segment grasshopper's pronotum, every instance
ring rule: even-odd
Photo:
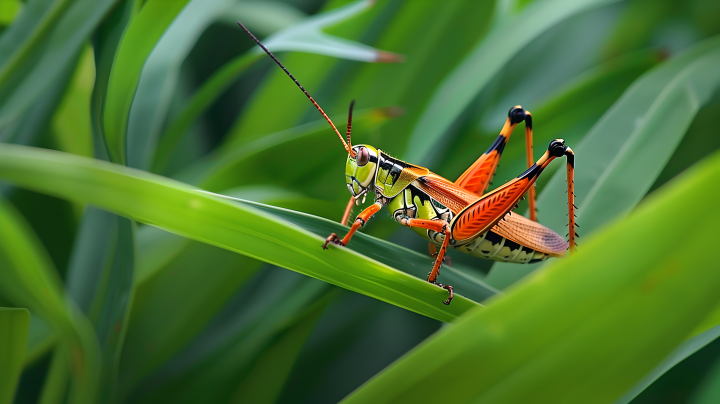
[[[330,119],[298,81],[250,31],[238,22],[241,28],[275,61],[303,92],[328,122],[340,139],[348,155],[345,172],[346,184],[352,195],[342,218],[342,224],[347,224],[352,206],[363,202],[368,192],[375,193],[375,202],[358,215],[345,237],[341,239],[333,232],[321,247],[326,248],[329,243],[346,246],[353,234],[385,205],[398,223],[411,228],[421,236],[429,240],[431,253],[435,260],[427,281],[448,290],[449,298],[442,303],[449,304],[453,298],[453,286],[437,283],[439,270],[448,246],[477,257],[507,262],[530,263],[561,256],[575,247],[574,152],[560,139],[553,140],[541,158],[533,164],[532,145],[532,115],[518,105],[510,109],[507,120],[495,142],[455,181],[450,181],[422,167],[399,160],[370,145],[351,145],[352,102],[350,106],[346,141]],[[567,169],[569,224],[568,241],[553,231],[537,223],[535,204],[534,182],[551,161],[566,155]],[[485,192],[495,172],[504,148],[516,125],[524,121],[525,127],[528,170],[493,191]],[[526,193],[529,197],[530,219],[511,212]]]

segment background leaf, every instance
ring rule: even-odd
[[[169,0],[149,0],[142,8],[137,17],[133,19],[122,37],[109,79],[106,102],[104,110],[104,127],[108,150],[111,160],[122,163],[126,163],[126,146],[128,118],[134,96],[144,63],[158,40],[188,0],[173,1]]]
[[[22,368],[30,318],[29,313],[26,309],[22,309],[0,308],[0,361],[3,365],[0,371],[0,403],[7,404],[12,403],[16,385],[18,381]]]

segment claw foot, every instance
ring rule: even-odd
[[[340,246],[344,246],[341,239],[334,233],[333,233],[329,236],[328,236],[326,240],[322,246],[323,249],[328,249],[327,245],[332,242],[332,243]]]

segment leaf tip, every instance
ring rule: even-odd
[[[399,54],[390,52],[382,51],[376,51],[376,56],[375,63],[397,63],[404,62],[405,59],[404,55]]]

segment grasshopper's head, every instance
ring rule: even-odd
[[[378,155],[378,151],[374,147],[367,145],[356,145],[351,148],[355,152],[355,156],[348,154],[345,173],[347,187],[352,195],[357,198],[360,195],[365,195],[373,184],[373,180],[377,171]]]

